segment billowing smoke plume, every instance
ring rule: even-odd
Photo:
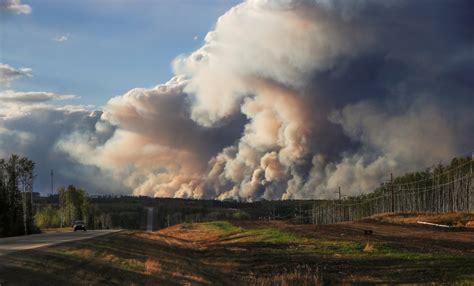
[[[470,1],[436,1],[249,0],[230,10],[218,20],[215,29],[206,36],[204,46],[190,55],[178,57],[173,64],[176,76],[168,82],[150,89],[135,89],[122,96],[111,99],[92,128],[81,128],[62,136],[55,146],[57,152],[63,152],[82,165],[98,168],[129,188],[136,194],[168,197],[268,199],[321,198],[334,197],[333,191],[340,186],[347,195],[370,191],[393,172],[397,174],[425,167],[471,151],[474,126],[473,73],[474,60],[472,27],[474,23]]]

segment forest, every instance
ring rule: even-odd
[[[35,163],[30,159],[16,155],[12,155],[9,159],[0,159],[0,237],[22,235],[37,233],[43,228],[58,227],[70,227],[73,221],[87,217],[94,213],[94,206],[90,204],[85,191],[72,186],[65,188],[60,188],[57,196],[59,200],[56,204],[50,203],[43,203],[42,198],[35,197],[33,192]]]
[[[143,196],[119,196],[107,195],[91,198],[86,191],[73,185],[59,188],[54,195],[43,197],[33,197],[34,161],[14,155],[7,160],[0,159],[0,236],[9,236],[36,233],[43,229],[64,227],[69,229],[75,220],[84,220],[89,229],[121,228],[126,229],[145,229],[147,224],[147,208],[153,208],[153,229],[158,229],[177,224],[209,221],[222,219],[239,220],[290,220],[296,223],[326,224],[341,221],[356,220],[379,213],[396,212],[470,212],[473,208],[473,157],[461,157],[453,159],[448,165],[439,164],[424,170],[403,174],[383,183],[372,192],[353,197],[342,196],[334,200],[293,200],[271,201],[262,200],[251,202],[228,200],[222,201],[167,198],[154,198]]]
[[[26,158],[13,155],[8,159],[0,159],[0,236],[11,236],[23,234],[29,234],[37,232],[38,230],[33,221],[33,190],[34,170],[35,166],[34,162]]]

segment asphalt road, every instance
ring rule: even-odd
[[[50,233],[27,235],[29,236],[20,236],[4,238],[0,238],[0,256],[12,252],[33,249],[62,243],[75,241],[92,238],[111,233],[119,231],[120,230],[87,230],[89,231],[65,232]]]

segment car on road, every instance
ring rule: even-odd
[[[78,221],[75,221],[73,225],[73,229],[74,231],[81,230],[86,231],[86,227],[85,222],[81,220],[76,220]]]

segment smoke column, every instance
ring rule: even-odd
[[[425,1],[249,0],[231,9],[219,18],[213,31],[209,32],[202,47],[191,54],[177,57],[173,64],[175,78],[153,88],[138,88],[110,100],[91,129],[68,133],[59,140],[56,147],[80,164],[97,167],[131,189],[135,195],[192,198],[279,199],[332,198],[339,185],[347,195],[369,192],[391,173],[399,174],[428,166],[471,151],[474,126],[472,86],[474,61],[472,4],[468,1]]]

